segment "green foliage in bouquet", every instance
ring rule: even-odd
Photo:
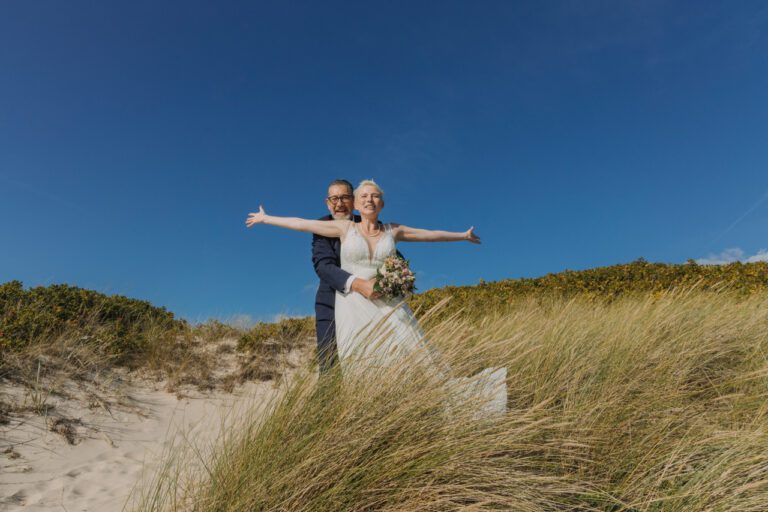
[[[183,328],[185,324],[164,308],[154,306],[148,302],[117,295],[109,296],[97,292],[63,284],[25,289],[20,281],[11,281],[0,285],[0,350],[19,350],[36,341],[46,338],[54,338],[65,333],[90,339],[115,358],[118,363],[128,361],[132,355],[145,349],[151,332],[174,330]]]
[[[443,315],[462,311],[473,316],[503,309],[518,299],[529,297],[538,298],[564,298],[576,296],[597,301],[610,302],[622,296],[635,293],[658,294],[674,288],[684,288],[694,286],[703,291],[719,292],[726,291],[745,296],[758,293],[765,293],[768,288],[768,262],[745,263],[737,262],[725,265],[700,265],[691,260],[684,264],[649,263],[642,258],[630,263],[577,271],[553,273],[537,278],[510,279],[494,282],[482,282],[474,286],[451,286],[431,290],[412,297],[408,302],[413,309],[427,310],[446,298],[452,299],[442,311]]]

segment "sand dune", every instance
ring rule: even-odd
[[[184,389],[181,396],[166,392],[162,383],[139,381],[124,385],[120,398],[107,403],[83,391],[69,393],[69,397],[46,397],[46,403],[53,406],[48,413],[42,415],[31,413],[11,417],[10,423],[0,426],[0,511],[93,511],[106,512],[122,510],[136,483],[152,474],[173,444],[211,445],[217,438],[223,425],[241,419],[245,413],[266,405],[282,388],[274,382],[249,382],[230,393],[219,391],[204,393]],[[20,403],[23,393],[30,394],[28,389],[5,386],[2,393]]]

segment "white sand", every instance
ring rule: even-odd
[[[32,413],[12,418],[9,424],[0,426],[0,511],[80,511],[105,512],[122,510],[136,483],[157,469],[173,443],[207,446],[217,439],[224,420],[228,423],[235,421],[250,409],[264,405],[284,388],[272,382],[250,382],[230,393],[220,391],[204,394],[185,390],[190,396],[180,398],[162,390],[162,386],[149,383],[131,384],[124,392],[125,399],[106,408],[99,405],[98,401],[63,399],[47,397],[47,401],[55,405],[48,418]],[[81,423],[70,424],[77,444],[70,444],[62,433],[49,430],[57,416],[79,419]],[[24,393],[29,401],[29,390],[7,388],[2,390],[7,395]],[[3,453],[11,445],[13,451]]]

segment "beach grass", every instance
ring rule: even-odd
[[[341,371],[318,380],[312,366],[291,381],[269,409],[225,430],[217,446],[169,458],[163,473],[134,496],[135,510],[239,511],[244,510],[509,510],[532,511],[575,510],[626,511],[763,511],[768,507],[768,298],[763,294],[712,293],[693,288],[624,296],[608,302],[581,297],[541,299],[521,297],[481,318],[434,314],[426,335],[458,376],[468,376],[485,367],[506,366],[509,412],[503,417],[475,418],[471,404],[457,408],[448,388],[412,364],[371,370],[362,377],[341,376]]]

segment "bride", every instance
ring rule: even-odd
[[[261,205],[258,213],[250,213],[246,221],[247,228],[260,223],[341,239],[341,268],[359,278],[372,279],[386,258],[396,254],[396,242],[433,242],[466,241],[479,245],[480,240],[472,227],[464,232],[454,232],[420,229],[398,224],[383,224],[377,219],[384,206],[384,192],[373,180],[363,180],[354,192],[355,206],[362,220],[358,223],[350,220],[310,220],[292,217],[268,216]],[[355,292],[345,293],[337,292],[335,308],[336,337],[340,361],[345,374],[357,368],[370,368],[360,362],[382,366],[415,357],[425,361],[437,376],[446,376],[449,371],[440,361],[433,349],[427,344],[423,333],[408,306],[396,299],[385,299],[375,296],[370,300]],[[481,415],[501,413],[506,410],[506,368],[489,368],[470,378],[448,379],[460,395],[477,402]]]

